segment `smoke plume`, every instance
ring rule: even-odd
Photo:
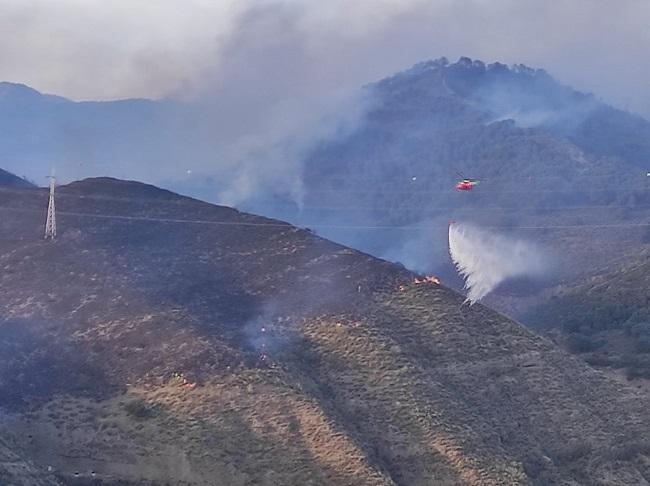
[[[451,257],[459,273],[465,280],[465,288],[467,292],[467,300],[472,304],[482,299],[504,281],[510,278],[526,276],[539,276],[545,272],[545,259],[541,251],[531,243],[490,232],[471,225],[454,223],[449,225],[449,247]]]

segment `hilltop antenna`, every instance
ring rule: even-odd
[[[54,175],[48,176],[50,180],[50,191],[48,208],[46,224],[45,229],[45,240],[50,239],[55,240],[57,233],[56,220],[55,203],[55,199],[54,197],[55,193],[56,179]]]

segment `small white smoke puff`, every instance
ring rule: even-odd
[[[544,258],[540,250],[533,244],[489,232],[470,225],[453,223],[449,227],[449,247],[451,257],[459,273],[465,280],[465,288],[467,292],[467,300],[472,304],[480,300],[506,279],[516,277],[541,275],[545,269]]]

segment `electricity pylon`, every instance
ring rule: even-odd
[[[57,234],[56,220],[55,201],[54,195],[55,191],[56,180],[54,176],[49,176],[50,180],[50,191],[48,208],[46,224],[45,229],[45,239],[55,239]]]

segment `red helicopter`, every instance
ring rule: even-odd
[[[480,183],[480,180],[476,179],[472,179],[466,178],[460,174],[459,174],[462,178],[461,180],[457,182],[455,188],[460,191],[469,191],[473,189],[474,187]]]

